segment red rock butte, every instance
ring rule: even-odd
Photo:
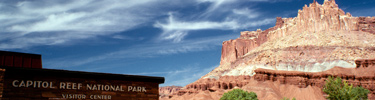
[[[318,100],[325,99],[326,95],[322,91],[325,80],[328,76],[337,76],[355,86],[361,86],[370,90],[369,99],[375,99],[375,17],[353,17],[350,13],[346,13],[340,9],[334,0],[325,0],[323,4],[315,2],[303,6],[302,10],[298,10],[298,15],[293,18],[283,18],[277,17],[275,26],[266,30],[246,31],[242,32],[239,38],[223,42],[221,61],[219,66],[198,80],[160,99],[185,100],[199,99],[210,100],[217,100],[226,92],[236,88],[256,92],[259,100],[279,100],[285,97],[292,98],[294,97],[299,100]]]

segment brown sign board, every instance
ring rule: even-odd
[[[0,67],[0,88],[1,100],[93,100],[91,99],[100,100],[157,100],[159,95],[158,94],[158,85],[164,82],[164,77],[159,77],[139,76],[133,75],[111,74],[74,71],[43,69],[22,68],[6,67]]]

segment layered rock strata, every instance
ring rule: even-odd
[[[253,78],[258,81],[263,81],[267,80],[274,81],[278,81],[283,84],[287,84],[298,85],[298,87],[307,87],[308,85],[322,87],[325,79],[329,76],[341,77],[342,78],[350,83],[351,82],[356,86],[361,85],[364,87],[369,87],[366,89],[375,90],[375,59],[360,59],[355,61],[357,66],[356,68],[345,68],[338,66],[326,71],[320,72],[312,72],[290,71],[286,71],[274,70],[264,69],[260,68],[255,70],[256,75],[250,76],[246,75],[236,76],[222,76],[218,79],[213,79],[209,78],[205,79],[201,79],[191,84],[185,86],[185,90],[201,90],[220,89],[231,89],[235,87],[240,87],[244,86],[249,83],[249,79]],[[364,81],[363,84],[353,83],[352,80],[369,80],[374,81],[373,85],[366,85]],[[291,78],[287,80],[287,77],[302,77],[301,79],[305,81],[302,81],[296,81],[298,82],[288,81],[289,80],[295,80]],[[195,93],[193,92],[183,92],[183,90],[178,92],[189,93]],[[307,80],[312,80],[310,81],[306,81]]]
[[[314,90],[314,92],[320,92],[317,96],[319,98],[324,96],[321,90],[323,87],[328,76],[341,77],[342,79],[355,86],[361,86],[372,91],[369,95],[369,99],[375,99],[375,59],[364,59],[362,60],[356,60],[357,68],[349,68],[335,67],[329,70],[322,72],[311,72],[289,71],[281,71],[265,69],[256,69],[255,72],[256,74],[252,76],[247,76],[243,75],[239,76],[221,76],[218,80],[209,78],[205,79],[201,79],[191,84],[187,85],[184,89],[174,93],[176,97],[185,95],[190,94],[196,94],[205,91],[213,92],[220,91],[229,90],[235,88],[240,88],[245,89],[258,87],[258,85],[254,85],[254,81],[260,82],[264,82],[268,84],[274,83],[275,84],[292,86],[297,87],[302,89],[313,88],[319,88],[318,90]],[[284,95],[288,93],[285,93],[278,91],[272,91],[271,94],[276,94],[291,97],[294,95]],[[282,96],[275,96],[277,98],[281,100]],[[268,97],[261,97],[259,99],[264,99]],[[305,99],[307,98],[300,97],[299,99]],[[309,98],[313,100],[317,98],[315,98]],[[261,93],[263,91],[257,91]],[[266,92],[262,94],[267,94]],[[173,96],[170,97],[173,98]]]
[[[375,17],[353,17],[350,13],[346,13],[340,9],[334,0],[329,1],[325,0],[322,5],[316,2],[304,6],[303,9],[298,11],[297,17],[293,18],[277,18],[275,26],[264,31],[259,29],[256,31],[249,31],[241,32],[240,38],[223,42],[221,61],[219,67],[205,76],[205,78],[217,78],[224,75],[234,75],[226,73],[235,73],[239,71],[231,72],[234,69],[248,69],[247,71],[237,75],[252,75],[255,68],[264,68],[278,70],[286,70],[312,72],[318,72],[327,70],[336,66],[340,66],[348,68],[355,68],[354,60],[359,59],[364,59],[375,58]],[[329,63],[337,63],[335,64],[323,65]]]
[[[159,89],[159,93],[160,97],[163,97],[161,98],[165,97],[169,97],[169,96],[173,94],[171,93],[174,93],[182,89],[184,87],[178,86],[163,86],[165,87],[160,87]]]
[[[173,93],[172,99],[184,100],[197,99],[219,99],[222,94],[234,88],[240,88],[249,91],[253,91],[257,93],[259,99],[275,100],[279,100],[284,97],[295,98],[303,100],[319,100],[324,99],[325,94],[321,91],[325,79],[329,76],[339,76],[353,85],[365,87],[371,91],[369,98],[374,100],[375,74],[375,17],[353,17],[350,13],[346,13],[340,9],[334,0],[325,0],[322,5],[316,2],[304,6],[302,10],[298,10],[298,15],[293,18],[276,18],[276,25],[266,30],[246,31],[241,33],[240,37],[236,39],[223,42],[221,61],[218,67],[195,82],[185,86],[182,90]]]
[[[360,86],[365,88],[371,91],[369,95],[369,99],[375,99],[375,67],[374,62],[375,60],[364,60],[366,61],[370,61],[373,63],[366,63],[366,65],[355,68],[348,68],[336,67],[326,71],[322,72],[313,73],[309,72],[286,71],[279,71],[264,69],[256,69],[255,71],[257,74],[253,76],[254,79],[258,81],[264,81],[268,80],[273,81],[277,81],[283,84],[289,84],[297,86],[301,88],[305,88],[309,86],[316,86],[322,88],[324,87],[325,81],[328,77],[329,76],[340,77],[345,81],[346,81],[354,86]]]
[[[366,68],[370,66],[375,66],[375,59],[360,59],[355,61],[356,64],[356,68],[360,68],[361,67]]]

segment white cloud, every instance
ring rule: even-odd
[[[193,69],[191,67],[187,67],[185,68],[180,70],[176,70],[161,72],[147,72],[135,73],[131,73],[129,74],[135,75],[158,75],[162,74],[175,75],[183,73],[189,72]],[[126,73],[128,74],[130,73]]]
[[[213,12],[216,10],[223,10],[230,9],[234,9],[237,7],[229,6],[229,8],[225,5],[239,4],[243,2],[271,2],[284,1],[282,0],[196,0],[196,1],[198,4],[203,3],[211,3],[211,4],[207,10],[205,14]]]
[[[87,64],[97,62],[105,62],[106,60],[121,59],[145,58],[161,56],[182,53],[194,52],[201,51],[210,50],[217,47],[221,46],[221,43],[226,40],[232,39],[238,37],[238,35],[225,35],[223,36],[219,36],[207,38],[201,38],[190,40],[183,41],[178,43],[159,43],[157,44],[153,43],[145,44],[134,46],[121,50],[97,55],[88,57],[75,56],[70,58],[65,58],[47,59],[43,62],[45,66],[54,66],[54,68],[59,68],[78,67]]]
[[[163,83],[162,86],[170,86],[174,85],[179,86],[184,86],[193,82],[199,79],[203,76],[211,71],[215,68],[219,66],[218,65],[214,65],[216,66],[213,66],[206,68],[193,67],[194,68],[183,73],[175,74],[177,75],[167,74],[165,77],[166,80],[164,85]]]
[[[58,45],[70,43],[79,40],[95,37],[101,35],[110,35],[135,28],[140,25],[144,25],[155,20],[166,13],[171,12],[168,8],[185,7],[190,7],[195,4],[208,3],[208,8],[200,10],[204,12],[191,13],[193,15],[183,15],[184,17],[175,18],[172,14],[168,16],[167,22],[157,21],[154,26],[163,30],[159,38],[162,40],[171,40],[176,43],[184,40],[184,37],[188,35],[190,30],[199,30],[212,29],[231,30],[244,29],[244,23],[251,23],[254,21],[247,21],[228,16],[228,12],[238,15],[252,13],[247,17],[255,19],[260,15],[254,9],[239,8],[236,5],[242,2],[249,2],[271,1],[269,0],[250,0],[246,1],[242,0],[205,0],[187,1],[183,0],[179,1],[173,0],[125,0],[127,1],[119,0],[57,0],[37,0],[31,1],[15,0],[5,1],[0,3],[0,31],[0,49],[9,49],[24,48],[42,45]],[[26,43],[18,42],[22,39],[28,40],[39,39],[45,40],[40,42],[26,41]],[[224,20],[218,20],[210,17],[223,16],[218,19],[226,19]],[[207,15],[209,16],[203,17],[201,17]]]
[[[197,30],[217,29],[224,30],[229,30],[236,29],[239,27],[237,22],[233,21],[214,22],[212,21],[182,21],[175,19],[171,12],[169,15],[168,19],[166,23],[156,22],[154,25],[154,26],[163,30],[163,33],[159,36],[160,40],[172,40],[176,43],[177,42],[183,41],[181,40],[186,36],[188,31]]]
[[[54,45],[65,44],[76,40],[85,39],[101,35],[108,35],[133,28],[152,19],[149,15],[156,14],[156,9],[147,7],[157,6],[157,3],[162,3],[163,1],[156,2],[152,0],[129,0],[125,1],[119,0],[106,0],[102,1],[82,0],[56,0],[52,1],[48,0],[38,0],[34,1],[20,1],[6,2],[7,5],[0,3],[0,22],[3,22],[0,26],[0,49],[9,49],[22,48],[43,45]],[[139,13],[139,11],[143,11],[143,13]]]
[[[163,23],[157,22],[153,25],[158,28],[162,28],[165,31],[169,31],[180,30],[184,31],[195,30],[212,29],[221,29],[226,30],[231,29],[235,29],[238,27],[237,22],[233,21],[214,22],[212,21],[180,21],[174,18],[172,14],[169,14],[168,22],[167,23]]]
[[[176,43],[183,41],[184,37],[189,35],[189,31],[200,30],[208,30],[212,29],[219,30],[242,30],[247,29],[253,27],[257,27],[270,24],[276,19],[272,18],[259,18],[262,14],[258,11],[254,9],[247,8],[254,5],[245,6],[247,7],[242,8],[238,5],[244,2],[275,2],[275,0],[246,0],[248,1],[240,0],[196,0],[196,3],[200,4],[203,3],[209,3],[208,8],[202,12],[198,12],[193,14],[186,18],[184,15],[172,13],[169,13],[168,18],[165,19],[165,21],[156,21],[153,27],[159,28],[163,30],[162,34],[157,38],[160,40],[170,40]]]
[[[229,16],[223,21],[209,21],[205,20],[201,21],[200,20],[196,21],[180,21],[179,19],[175,19],[172,13],[169,13],[169,16],[167,22],[163,23],[158,21],[154,24],[154,26],[163,30],[163,33],[159,36],[159,40],[172,40],[176,43],[181,41],[183,40],[185,36],[187,36],[189,31],[198,30],[206,30],[210,29],[223,30],[232,30],[245,29],[251,27],[257,27],[270,24],[276,20],[273,18],[250,20],[248,19],[253,19],[259,16],[259,14],[254,11],[250,10],[246,8],[247,9],[233,10],[233,13],[238,14],[236,15],[246,16],[247,19],[243,19],[239,18],[236,16]],[[247,14],[251,14],[249,15],[247,17]],[[251,13],[253,12],[254,14]]]
[[[350,13],[354,16],[358,17],[362,16],[369,17],[367,16],[371,17],[375,16],[375,11],[374,13],[375,8],[367,8],[369,9],[364,9],[352,11]]]
[[[173,40],[173,42],[177,43],[182,41],[182,40],[187,34],[187,32],[185,31],[181,31],[177,30],[177,31],[172,30],[169,30],[165,31],[165,32],[161,34],[162,39],[165,40]]]
[[[267,19],[263,19],[258,21],[254,21],[247,23],[243,24],[244,26],[251,27],[256,27],[264,25],[267,25],[275,22],[276,19],[274,18],[265,18]]]
[[[188,3],[188,4],[192,3],[188,1],[181,2],[164,0],[160,1],[150,0],[129,0],[125,1],[119,0],[107,0],[103,1],[85,0],[56,0],[52,1],[48,0],[38,0],[34,1],[7,1],[6,4],[0,2],[0,22],[3,22],[0,25],[0,49],[9,49],[24,48],[42,45],[58,45],[70,43],[79,40],[91,38],[101,35],[110,35],[131,29],[149,22],[169,11],[166,11],[162,8],[166,6],[174,7]],[[228,16],[223,16],[224,20],[213,20],[210,18],[194,18],[186,19],[182,17],[175,18],[171,13],[167,18],[166,22],[160,21],[155,22],[153,26],[164,30],[158,38],[161,40],[171,40],[176,43],[183,41],[190,31],[195,30],[205,30],[210,29],[231,30],[244,29],[248,27],[245,23],[252,23],[252,21],[246,21]],[[206,2],[211,4],[204,13],[208,13],[211,15],[216,15],[216,10],[231,12],[235,14],[243,14],[250,13],[254,10],[237,8],[235,9],[229,4],[241,2],[240,0],[197,0],[196,3],[202,3]],[[203,13],[196,13],[192,15],[187,16],[199,16]],[[256,19],[257,15],[253,15],[249,17]],[[166,5],[159,5],[163,3],[168,2]],[[218,13],[220,16],[223,12]],[[257,25],[250,25],[255,27]],[[220,7],[224,5],[226,7]],[[37,42],[36,40],[41,40]]]
[[[165,77],[165,81],[163,85],[162,83],[161,86],[173,86],[171,85],[180,86],[184,86],[195,81],[199,79],[203,76],[211,71],[215,68],[219,66],[217,65],[209,67],[206,67],[202,68],[197,66],[199,65],[191,65],[189,66],[184,66],[184,68],[177,70],[168,71],[162,72],[151,72],[133,73],[129,73],[131,74],[138,75],[142,75],[161,76]],[[128,72],[127,74],[129,74]]]
[[[75,23],[78,19],[82,18],[88,14],[84,13],[62,13],[60,14],[52,14],[46,17],[46,19],[42,21],[28,25],[14,25],[8,30],[18,32],[24,32],[28,33],[33,32],[55,31],[70,31],[75,30],[84,31],[88,31],[89,29],[88,27],[78,26],[80,25],[73,26],[70,24],[68,23],[77,24]],[[111,23],[106,23],[109,24]]]
[[[256,18],[260,16],[260,14],[254,10],[246,8],[242,8],[244,9],[234,9],[232,10],[234,14],[245,16],[249,18],[250,19]]]
[[[210,12],[213,12],[214,11],[221,6],[221,5],[226,4],[237,1],[238,0],[197,0],[198,3],[203,3],[208,2],[213,4],[207,9],[206,14]]]
[[[122,35],[113,35],[111,38],[123,40],[139,40],[137,41],[142,40],[145,38],[141,37],[133,37]]]

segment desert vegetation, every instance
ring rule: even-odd
[[[248,92],[241,89],[234,89],[228,92],[223,94],[223,96],[219,99],[222,100],[258,100],[257,98],[257,94],[253,92]]]
[[[282,99],[280,100],[296,100],[296,98],[288,99],[290,98],[285,97]]]
[[[332,100],[367,100],[367,96],[370,91],[364,88],[359,86],[360,87],[353,87],[353,86],[351,83],[350,85],[345,81],[344,81],[339,77],[338,77],[334,79],[334,77],[329,76],[323,88],[323,92],[324,92],[329,95],[328,96],[327,99]]]

